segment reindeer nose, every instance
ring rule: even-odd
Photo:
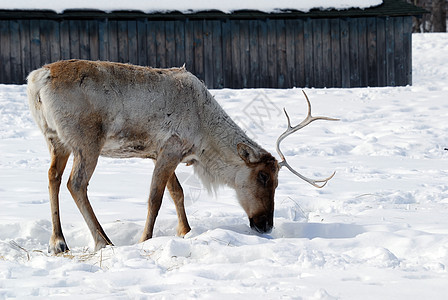
[[[270,218],[266,215],[259,215],[261,216],[256,216],[252,218],[249,218],[250,223],[250,227],[260,233],[269,233],[272,231],[273,225],[273,219],[271,216]]]

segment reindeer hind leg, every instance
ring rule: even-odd
[[[52,235],[50,239],[48,252],[51,253],[56,254],[65,252],[69,250],[62,232],[62,228],[60,219],[59,202],[59,194],[61,181],[68,159],[70,155],[70,151],[64,147],[57,138],[50,138],[47,140],[51,157],[51,163],[48,171],[50,204],[52,224]]]
[[[76,204],[88,226],[95,243],[95,252],[108,245],[113,245],[101,226],[94,212],[87,195],[87,186],[96,166],[100,151],[86,148],[83,150],[74,151],[74,158],[72,171],[67,186]]]

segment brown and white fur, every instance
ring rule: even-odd
[[[182,236],[190,231],[184,207],[184,194],[174,171],[179,163],[193,165],[202,182],[209,188],[220,185],[226,185],[235,189],[239,201],[249,218],[251,227],[260,232],[268,232],[273,228],[274,195],[278,182],[279,165],[275,158],[249,138],[222,109],[201,81],[183,68],[160,69],[107,62],[79,60],[70,60],[52,63],[30,73],[28,77],[28,94],[30,110],[48,145],[51,156],[51,163],[48,173],[51,210],[53,229],[49,249],[53,253],[60,253],[69,250],[62,232],[59,210],[59,190],[63,173],[70,154],[74,156],[73,165],[67,186],[90,230],[95,242],[95,250],[112,244],[97,219],[88,200],[87,187],[100,155],[116,158],[140,157],[154,159],[155,165],[150,190],[147,218],[141,241],[151,238],[165,188],[169,191],[174,201],[178,216],[177,234]]]

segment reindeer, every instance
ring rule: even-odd
[[[185,212],[183,191],[175,172],[178,164],[185,163],[194,167],[195,172],[209,190],[220,185],[226,185],[235,189],[238,200],[249,218],[250,227],[259,232],[270,232],[273,226],[274,195],[278,182],[278,170],[284,165],[298,176],[317,187],[325,185],[334,175],[322,180],[311,180],[291,169],[279,148],[281,141],[289,135],[318,119],[335,120],[327,117],[312,117],[310,103],[305,93],[308,106],[308,117],[298,125],[292,128],[288,114],[288,128],[277,140],[277,150],[282,160],[280,163],[269,153],[248,137],[223,110],[200,80],[183,68],[160,69],[108,62],[80,60],[67,60],[46,65],[29,74],[27,90],[30,110],[48,145],[51,161],[48,173],[52,226],[52,233],[49,244],[49,252],[56,254],[69,250],[62,232],[59,209],[59,192],[62,176],[69,156],[73,153],[73,165],[67,186],[93,237],[95,244],[95,251],[112,244],[96,217],[87,197],[87,187],[100,155],[115,158],[128,158],[135,157],[152,159],[155,163],[150,189],[147,218],[140,242],[151,238],[165,188],[167,188],[174,202],[178,217],[177,235],[183,236],[191,230]]]

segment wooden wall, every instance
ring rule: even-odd
[[[75,19],[48,20],[44,19],[18,19],[0,20],[0,83],[24,83],[28,72],[45,64],[59,60],[76,58],[96,60],[107,60],[159,67],[185,66],[193,73],[203,80],[209,88],[240,88],[337,87],[396,86],[411,84],[411,43],[412,17],[327,18],[265,19],[186,19],[176,20],[155,20],[144,18],[130,20],[98,19],[85,20]]]

